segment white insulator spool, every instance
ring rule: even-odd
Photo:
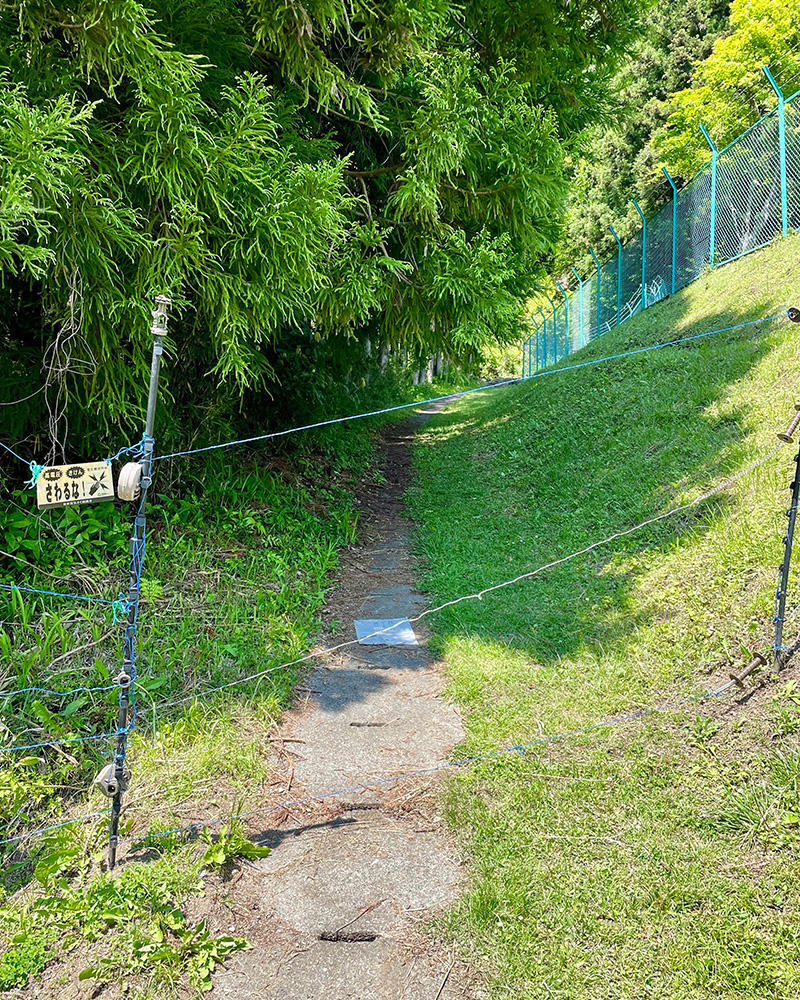
[[[135,500],[139,494],[140,488],[140,484],[143,468],[141,463],[131,462],[125,464],[121,470],[118,478],[117,489],[117,494],[120,499],[127,501]]]

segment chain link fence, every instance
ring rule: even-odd
[[[640,311],[694,281],[704,272],[756,250],[800,227],[800,99],[799,90],[786,100],[780,94],[778,106],[721,151],[713,149],[711,160],[609,260],[581,279],[572,278],[571,287],[533,313],[531,335],[523,347],[523,377],[552,365]]]

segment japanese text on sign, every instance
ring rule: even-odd
[[[113,477],[111,467],[103,461],[86,464],[77,464],[45,467],[40,471],[36,481],[37,491],[37,503],[39,508],[47,508],[112,500],[114,496]]]

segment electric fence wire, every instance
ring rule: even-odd
[[[498,584],[493,585],[473,594],[462,596],[439,606],[425,611],[418,615],[407,619],[408,623],[416,622],[427,616],[468,600],[481,600],[487,594],[533,577],[548,569],[553,568],[579,556],[586,554],[598,547],[609,543],[619,538],[667,518],[674,514],[697,505],[735,482],[771,458],[781,449],[782,445],[778,445],[773,451],[753,462],[747,467],[693,500],[608,537],[561,558],[538,567],[534,570]],[[238,444],[296,432],[318,426],[322,426],[364,416],[370,416],[411,407],[419,408],[439,400],[456,398],[474,392],[516,383],[549,374],[554,374],[560,371],[573,370],[607,361],[642,353],[647,351],[669,346],[676,346],[682,343],[700,339],[724,332],[729,332],[777,319],[781,314],[775,315],[696,335],[642,348],[595,360],[536,373],[523,379],[515,378],[504,382],[434,398],[426,401],[407,404],[365,414],[341,418],[306,427],[300,427],[256,438],[222,444],[159,457],[175,457],[179,454],[190,454]],[[153,710],[175,706],[243,683],[257,679],[280,669],[284,669],[330,653],[345,647],[357,644],[367,638],[372,638],[391,630],[391,626],[355,640],[351,640],[320,651],[315,651],[304,656],[268,669],[198,693],[183,699],[152,706]],[[135,701],[132,705],[131,723],[122,730],[118,729],[115,733],[108,733],[91,736],[66,738],[21,746],[0,748],[0,752],[7,752],[37,749],[50,746],[110,738],[132,730],[136,714]],[[7,589],[27,590],[31,592],[48,594],[52,596],[71,597],[112,605],[121,603],[78,595],[66,595],[53,592],[36,591],[31,588],[23,588],[3,585]],[[524,744],[504,751],[496,751],[472,759],[482,759],[507,752],[524,750]],[[637,713],[629,718],[635,718],[661,709],[651,709],[641,713]],[[383,780],[383,782],[400,780],[401,777],[412,776],[412,773]],[[437,770],[451,766],[458,766],[458,763],[448,763],[432,769]],[[26,461],[0,442],[3,447],[21,461]],[[539,742],[546,742],[550,739],[557,739],[570,734],[563,734],[559,737],[553,737],[540,741],[535,741],[531,746]],[[730,687],[733,682],[730,682],[716,693],[721,694]],[[131,563],[139,562],[139,568],[143,563],[143,559],[136,561],[132,550]],[[141,539],[142,556],[144,549],[145,539]],[[12,840],[0,841],[0,845],[14,841]],[[711,693],[688,700],[711,696]],[[589,728],[596,728],[610,723],[604,723]],[[413,774],[428,773],[427,769]],[[621,721],[625,721],[629,717],[624,717]],[[122,449],[120,453],[129,449]],[[80,818],[74,822],[81,822]],[[343,794],[339,792],[332,795]],[[327,795],[322,798],[331,797]],[[104,813],[93,815],[104,815]]]
[[[21,585],[0,583],[0,588],[9,591],[20,591],[33,594],[79,600],[112,606],[119,603],[118,601],[93,597],[91,596],[57,592],[26,587]]]
[[[13,406],[31,399],[47,388],[47,385],[42,385],[32,393],[25,397],[12,401],[0,402],[0,406]]]
[[[532,578],[547,570],[563,564],[618,539],[698,505],[750,473],[776,455],[785,446],[782,441],[771,452],[752,462],[744,469],[692,500],[591,544],[581,549],[511,579],[485,588],[477,592],[459,597],[404,620],[412,625],[423,618],[469,600],[481,600],[488,594]],[[309,653],[298,658],[237,679],[233,681],[197,692],[184,698],[150,706],[150,711],[175,707],[266,676],[274,672],[318,658],[383,634],[396,626],[389,626],[362,637]],[[0,753],[17,752],[51,746],[108,738],[132,731],[137,713],[133,696],[131,721],[123,730],[92,736],[64,738],[38,743],[0,748]]]
[[[116,730],[113,732],[75,737],[65,737],[47,741],[34,743],[26,745],[14,745],[7,747],[0,747],[0,753],[10,753],[61,745],[79,743],[110,738],[119,735],[120,731]]]
[[[153,456],[153,461],[186,456],[266,440],[355,420],[379,416],[407,409],[419,409],[432,403],[459,398],[470,394],[501,388],[547,376],[607,362],[663,348],[670,347],[706,338],[721,333],[730,332],[771,321],[782,317],[784,312],[687,337],[680,337],[673,340],[572,365],[548,368],[531,374],[427,399],[330,419],[264,434],[202,447]],[[105,460],[109,463],[127,452],[135,454],[142,448],[143,442],[121,448],[115,455]],[[1,442],[0,446],[29,467],[33,465]]]
[[[573,553],[553,563],[549,563],[526,574],[471,595],[465,596],[407,619],[411,625],[423,617],[436,613],[453,604],[473,599],[482,599],[483,595],[493,590],[509,586],[542,572],[560,563],[586,553],[594,548],[608,543],[624,535],[638,530],[650,524],[702,502],[767,461],[782,449],[782,444],[777,446],[768,455],[756,461],[736,475],[686,505],[671,510],[631,528],[595,543],[586,549]],[[311,659],[329,654],[347,646],[356,644],[364,639],[376,637],[396,627],[390,626],[365,636],[360,640],[351,640],[304,656],[222,685],[199,692],[185,698],[152,706],[144,711],[170,708],[224,689],[258,679],[275,671],[298,665]],[[39,692],[55,695],[63,695],[110,690],[117,685],[109,685],[104,687],[88,688],[76,688],[66,692],[57,692],[41,688],[29,688],[0,694],[1,698],[28,692]],[[132,708],[134,718],[138,711],[133,701]]]
[[[0,840],[0,846],[12,843],[18,843],[25,840],[36,838],[50,832],[80,823],[87,822],[93,819],[107,816],[109,810],[105,810],[64,821],[60,823],[39,828],[17,837]]]
[[[531,748],[606,728],[613,728],[646,716],[678,709],[685,705],[721,696],[735,683],[731,681],[717,689],[659,706],[642,709],[607,720],[533,740],[435,765],[381,778],[365,780],[333,791],[283,802],[241,813],[218,817],[139,837],[133,836],[122,838],[118,842],[136,844],[238,819],[242,820],[261,814],[322,801],[342,795],[380,787],[407,779],[465,766],[480,761],[495,759],[513,753],[523,756]],[[42,835],[55,829],[84,822],[107,815],[107,810],[78,817],[53,826],[40,828],[34,831],[0,841],[0,846],[16,843]]]
[[[68,690],[53,690],[42,687],[30,687],[8,691],[0,692],[0,698],[8,698],[24,694],[33,693],[42,694],[55,697],[66,697],[78,694],[104,692],[117,688],[118,684],[107,684],[109,685],[90,687],[84,686],[78,687]]]
[[[572,365],[546,369],[532,374],[427,399],[336,418],[246,438],[233,440],[212,445],[154,456],[153,461],[157,461],[243,445],[360,419],[384,415],[406,409],[419,409],[433,403],[460,398],[473,393],[483,392],[529,381],[539,378],[619,359],[663,348],[670,347],[706,338],[721,333],[730,332],[768,322],[783,317],[785,312],[687,337],[680,337],[673,340]]]
[[[476,756],[354,786],[321,795],[279,804],[237,816],[241,819],[267,811],[319,801],[349,792],[382,785],[400,780],[503,755],[512,752],[523,752],[526,748],[630,721],[648,714],[670,710],[692,702],[722,696],[735,682],[730,681],[718,689],[662,706],[643,710],[591,726]],[[750,463],[747,467],[691,501],[552,562],[546,564],[530,572],[446,603],[407,620],[412,622],[464,601],[474,599],[481,600],[485,594],[517,583],[593,550],[602,545],[695,506],[731,485],[766,462],[782,449],[783,442],[766,455]],[[256,679],[267,674],[358,643],[356,639],[319,651],[216,688],[205,690],[204,695]],[[67,825],[82,822],[108,814],[104,812],[74,819],[53,827],[46,827],[18,837],[0,840],[0,846],[21,841]],[[227,820],[223,817],[151,836],[163,836]],[[19,750],[32,749],[74,741],[56,740],[24,747],[4,748]],[[190,697],[152,707],[163,709],[194,700],[202,693],[196,693]],[[81,739],[96,739],[111,738],[119,733],[109,733]],[[374,637],[388,630],[383,629],[362,638]],[[126,842],[137,842],[142,838],[126,838]],[[800,611],[799,605],[791,614]]]
[[[35,686],[11,689],[7,691],[0,691],[0,698],[8,698],[23,694],[36,693],[57,697],[65,697],[82,693],[93,693],[116,689],[117,684],[113,683],[102,686],[81,686],[72,688],[68,690],[46,688]],[[115,632],[113,627],[101,635],[98,639],[72,649],[55,657],[44,670],[49,671],[58,663],[87,651],[105,642]]]
[[[604,538],[589,545],[513,578],[487,587],[477,592],[459,597],[405,619],[404,623],[413,624],[428,616],[436,614],[447,608],[472,600],[481,600],[488,594],[532,578],[548,570],[587,554],[600,547],[696,506],[732,485],[771,459],[784,447],[785,443],[781,442],[765,455],[753,461],[746,467],[692,500]],[[397,626],[392,625],[356,639],[348,640],[321,650],[313,651],[297,658],[223,684],[199,691],[180,699],[159,703],[143,711],[156,711],[174,707],[256,680],[275,672],[319,658],[384,634]]]
[[[395,775],[354,784],[329,792],[282,802],[243,813],[238,813],[206,820],[184,826],[139,837],[121,838],[120,843],[140,844],[148,841],[234,820],[242,820],[266,813],[319,802],[342,795],[365,791],[401,781],[410,778],[423,776],[449,769],[463,767],[476,762],[494,759],[513,753],[523,756],[531,748],[606,728],[611,728],[646,716],[678,709],[684,705],[722,696],[735,682],[729,681],[718,689],[663,705],[644,709],[598,723],[507,747]]]
[[[0,446],[7,452],[27,466],[30,466],[31,463],[23,458],[18,453],[2,442],[0,440]]]

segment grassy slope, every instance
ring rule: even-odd
[[[453,935],[486,959],[497,996],[583,1000],[606,998],[786,998],[800,996],[798,933],[800,839],[793,824],[798,807],[797,717],[788,679],[797,672],[792,662],[780,682],[771,679],[751,700],[710,700],[472,767],[450,785],[450,815],[472,862],[473,887],[449,919]],[[431,422],[416,451],[420,479],[410,498],[429,587],[437,603],[510,578],[694,497],[772,449],[798,398],[797,327],[784,320],[468,398]],[[435,626],[452,674],[451,693],[465,709],[470,753],[592,724],[610,715],[698,693],[727,679],[728,666],[771,641],[771,614],[795,452],[786,449],[725,492],[691,510],[528,581],[441,613]],[[571,363],[777,313],[800,299],[800,238],[795,237],[711,274],[591,345]],[[800,603],[800,580],[793,574],[789,599]]]

